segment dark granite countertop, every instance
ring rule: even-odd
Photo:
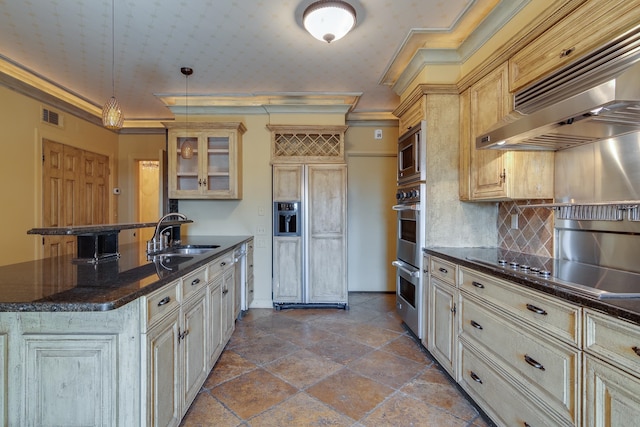
[[[537,280],[514,271],[508,267],[493,267],[473,261],[467,258],[475,258],[482,259],[488,256],[495,256],[496,251],[501,251],[497,248],[468,248],[431,247],[422,249],[426,253],[501,279],[504,279],[519,285],[538,290],[581,306],[595,309],[616,317],[624,319],[640,324],[640,299],[611,299],[603,300],[590,297],[567,288],[552,285],[542,280]]]
[[[0,312],[59,311],[104,311],[118,308],[167,284],[209,262],[232,249],[239,244],[249,240],[253,236],[189,236],[182,239],[182,245],[219,245],[219,247],[203,255],[191,255],[182,258],[182,262],[173,263],[164,266],[147,260],[145,244],[124,244],[119,247],[120,257],[96,264],[84,263],[74,263],[71,256],[55,257],[4,266],[0,267]]]

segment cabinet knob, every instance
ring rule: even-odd
[[[560,54],[560,58],[563,58],[568,56],[572,54],[575,50],[575,46],[567,49],[563,49]]]
[[[165,305],[171,301],[171,298],[168,296],[158,302],[157,306],[161,306]]]
[[[448,270],[444,268],[440,267],[442,268],[439,268],[439,271],[444,274],[448,274]]]
[[[195,279],[191,282],[192,287],[193,286],[194,286],[200,283],[200,279],[199,278],[197,278]]]

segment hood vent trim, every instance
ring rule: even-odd
[[[476,147],[480,149],[527,150],[557,151],[640,130],[640,72],[640,25],[625,34],[577,60],[551,75],[516,93],[514,97],[514,111],[500,123],[476,139]]]

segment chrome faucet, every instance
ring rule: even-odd
[[[167,219],[171,217],[177,217],[184,221],[187,220],[186,215],[179,213],[170,213],[161,217],[158,221],[156,225],[154,233],[151,239],[147,243],[147,253],[154,253],[162,250],[168,247],[172,242],[168,242],[168,239],[164,232],[173,226],[168,226],[161,230],[162,223]]]

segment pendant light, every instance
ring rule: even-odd
[[[112,67],[111,71],[112,83],[112,96],[105,104],[102,111],[102,118],[103,126],[109,129],[122,129],[124,118],[120,105],[115,97],[115,79],[114,75],[115,61],[115,9],[114,4],[115,0],[112,0]]]
[[[306,8],[303,14],[303,24],[306,30],[316,39],[330,43],[343,37],[356,25],[356,11],[350,4],[344,1],[321,0],[313,3]]]
[[[180,147],[180,156],[184,159],[191,159],[193,156],[193,150],[194,148],[189,139],[188,130],[189,119],[188,100],[188,80],[189,76],[193,74],[193,69],[188,67],[182,67],[181,72],[185,77],[185,93],[186,115],[186,137],[184,141]]]

